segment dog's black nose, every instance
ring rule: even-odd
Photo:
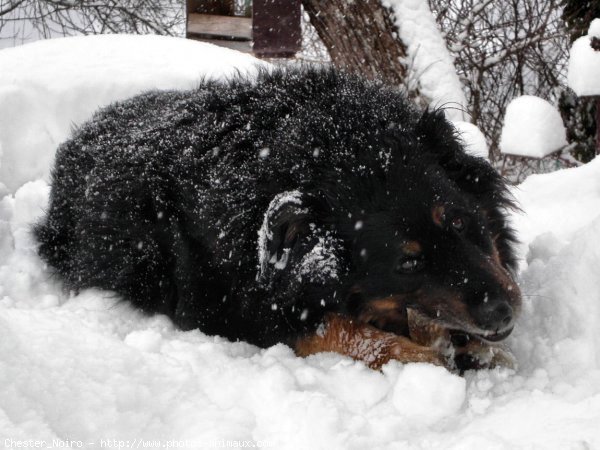
[[[493,331],[505,330],[512,324],[513,318],[513,308],[504,300],[493,300],[486,297],[486,301],[482,302],[477,309],[475,317],[479,326],[483,329]]]

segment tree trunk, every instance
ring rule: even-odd
[[[327,49],[334,65],[350,71],[357,72],[371,79],[380,79],[389,84],[398,85],[405,83],[406,68],[403,62],[406,57],[406,47],[398,37],[398,32],[394,25],[391,11],[383,6],[380,0],[302,0],[303,7],[308,14],[311,22]]]

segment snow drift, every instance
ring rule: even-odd
[[[237,71],[247,73],[263,63],[248,55],[184,39],[155,36],[115,35],[99,35],[95,36],[64,38],[40,41],[19,47],[2,50],[0,54],[0,146],[0,180],[12,191],[28,180],[46,176],[52,161],[55,147],[67,138],[72,127],[87,119],[99,107],[151,89],[190,89],[197,85],[202,77],[210,78],[231,75]]]

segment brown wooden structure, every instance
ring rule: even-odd
[[[186,24],[186,34],[188,38],[200,40],[246,52],[252,52],[259,57],[268,58],[293,57],[301,46],[301,28],[300,21],[301,15],[300,0],[252,0],[252,8],[244,11],[235,11],[234,0],[186,0],[187,19]]]

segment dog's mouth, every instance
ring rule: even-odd
[[[363,321],[383,330],[401,334],[406,332],[410,333],[415,327],[419,328],[432,326],[444,331],[456,345],[460,346],[459,342],[467,342],[473,339],[489,343],[496,343],[504,340],[513,332],[514,323],[507,328],[491,330],[482,329],[467,317],[463,317],[448,308],[436,308],[434,312],[422,305],[411,302],[400,296],[392,296],[363,302],[360,291],[352,293],[349,297],[349,303],[365,303],[369,305],[360,316]]]
[[[439,316],[433,317],[429,316],[430,320],[445,328],[449,331],[452,341],[467,341],[472,338],[491,343],[495,343],[505,340],[512,332],[514,328],[513,324],[509,328],[501,330],[484,330],[465,322],[452,317],[448,317],[444,318]]]
[[[513,331],[514,327],[510,327],[509,329],[499,332],[493,332],[478,334],[480,333],[471,333],[476,337],[481,340],[492,342],[498,342],[503,340],[507,338]]]
[[[497,342],[502,341],[507,338],[511,334],[514,327],[511,327],[506,330],[498,332],[481,333],[481,334],[477,333],[473,333],[473,335],[484,341]]]

